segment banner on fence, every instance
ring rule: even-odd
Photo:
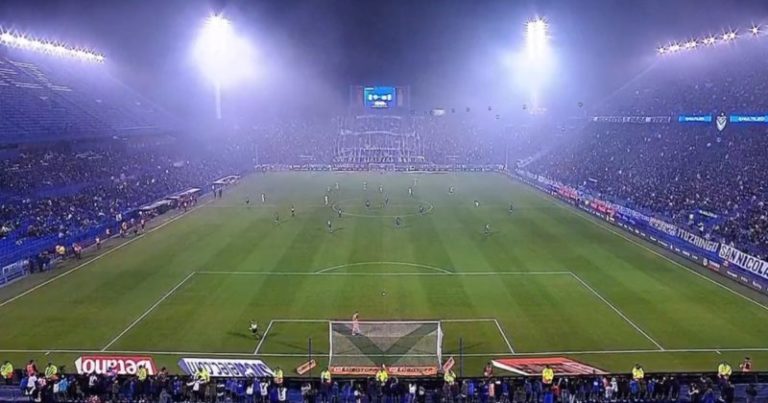
[[[768,279],[768,262],[747,254],[733,247],[723,244],[720,248],[719,256],[724,259],[724,261],[734,265],[740,268],[748,271],[765,279]]]
[[[212,358],[181,358],[178,363],[181,370],[188,375],[193,375],[200,369],[206,369],[209,373],[211,377],[272,377],[275,373],[262,360],[254,359],[228,359],[224,358],[220,359]]]

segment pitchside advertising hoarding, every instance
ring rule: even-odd
[[[187,375],[194,375],[199,369],[206,369],[211,377],[254,377],[258,378],[263,377],[273,377],[275,372],[265,363],[261,360],[255,359],[238,359],[216,358],[183,358],[178,361],[179,368]]]
[[[535,376],[540,375],[546,366],[552,368],[555,374],[568,376],[577,375],[608,374],[601,369],[564,357],[537,357],[535,358],[505,358],[495,359],[491,361],[494,367],[516,374],[526,376]]]
[[[523,171],[517,171],[518,176],[526,182],[539,189],[568,202],[583,210],[601,218],[631,233],[643,238],[685,258],[761,292],[768,293],[768,263],[756,257],[730,246],[703,237],[663,221],[618,204],[603,200],[587,192],[570,187],[548,178]]]
[[[76,370],[78,374],[89,374],[93,373],[100,374],[104,374],[113,371],[119,375],[135,375],[139,367],[144,365],[149,375],[154,375],[158,372],[154,359],[150,356],[128,355],[85,355],[76,359],[75,364]]]

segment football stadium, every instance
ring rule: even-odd
[[[768,9],[760,2],[743,1],[732,10],[714,11],[715,2],[676,2],[663,11],[649,2],[453,2],[169,2],[96,3],[84,14],[74,3],[8,2],[0,12],[0,401],[75,402],[587,402],[759,402],[768,400],[768,162],[768,58]],[[673,25],[671,15],[690,11],[698,17]]]

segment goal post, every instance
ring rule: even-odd
[[[429,376],[437,374],[442,362],[442,347],[443,333],[441,321],[359,321],[359,334],[353,334],[353,321],[329,321],[330,342],[329,365],[331,373],[342,375],[359,375],[370,376],[375,374],[383,364],[390,374],[405,376]]]

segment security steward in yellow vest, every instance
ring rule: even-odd
[[[283,371],[280,367],[277,367],[274,372],[274,383],[278,385],[282,384],[284,380],[284,376]]]
[[[331,382],[331,374],[328,368],[327,368],[322,371],[321,371],[320,375],[321,383],[324,384],[330,384]]]
[[[5,380],[5,384],[10,384],[13,378],[14,369],[12,364],[8,361],[5,361],[3,365],[1,366],[0,367],[0,377]]]
[[[446,384],[451,386],[455,384],[456,379],[456,375],[452,369],[448,369],[444,374],[444,381]]]
[[[388,381],[389,376],[387,371],[385,365],[382,365],[380,370],[376,373],[375,377],[376,381],[383,385]]]
[[[136,375],[139,382],[144,382],[148,377],[148,372],[147,368],[143,365],[140,365],[137,370]]]
[[[542,371],[542,382],[546,390],[547,388],[548,390],[552,386],[554,378],[554,372],[552,368],[548,365],[546,365],[544,369]]]
[[[636,364],[632,369],[632,378],[636,381],[640,381],[644,379],[644,370],[641,366],[640,364]]]
[[[45,369],[44,374],[46,379],[50,381],[50,380],[54,380],[57,378],[58,374],[58,368],[54,365],[52,363],[48,363],[47,367]]]
[[[727,362],[723,361],[719,365],[717,369],[718,374],[718,378],[722,381],[727,381],[731,375],[732,373],[732,368]]]

